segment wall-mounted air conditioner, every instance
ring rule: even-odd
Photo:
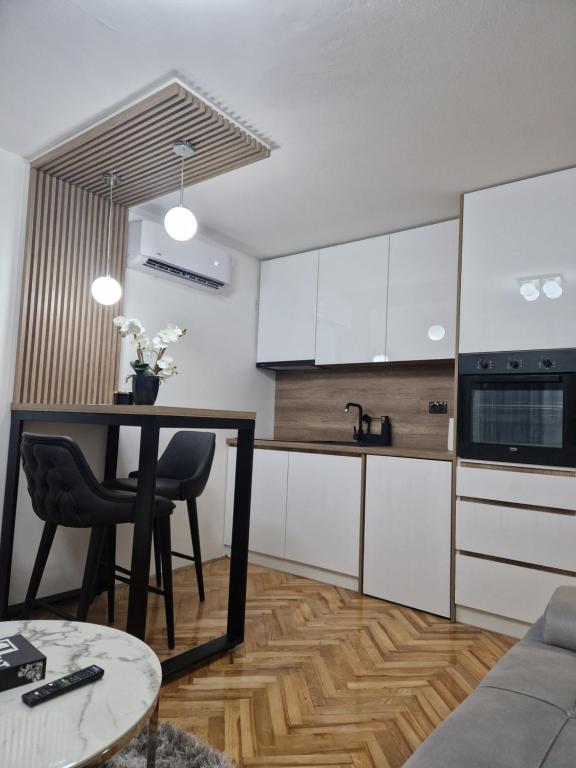
[[[129,223],[128,256],[127,267],[155,276],[168,279],[191,286],[219,290],[230,285],[232,264],[230,255],[220,248],[196,236],[191,241],[179,242],[169,237],[163,226],[153,221],[143,220]]]

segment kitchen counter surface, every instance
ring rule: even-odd
[[[455,457],[454,452],[440,449],[422,449],[404,448],[392,446],[388,447],[382,447],[371,445],[344,444],[336,442],[330,443],[306,441],[288,441],[257,439],[253,444],[256,449],[278,450],[317,453],[347,455],[353,456],[376,455],[447,461],[453,461]],[[228,439],[227,444],[234,447],[237,443],[236,439]]]

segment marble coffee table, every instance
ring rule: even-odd
[[[149,766],[153,766],[158,702],[162,676],[160,664],[154,652],[140,640],[126,633],[104,626],[68,621],[31,620],[0,622],[0,638],[20,633],[47,656],[46,679],[0,693],[0,764],[6,768],[77,768],[100,765],[117,752],[150,722]],[[21,700],[22,694],[45,683],[95,663],[104,669],[103,679],[32,708],[27,707]]]

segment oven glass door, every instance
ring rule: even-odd
[[[493,376],[463,376],[461,383],[461,425],[459,455],[470,458],[480,458],[490,460],[569,466],[574,464],[576,438],[572,425],[574,374],[561,375]]]

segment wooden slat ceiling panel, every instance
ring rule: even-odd
[[[36,169],[98,195],[106,195],[108,190],[102,178],[103,173],[114,172],[122,176],[122,185],[115,190],[114,200],[127,207],[138,204],[177,190],[180,184],[180,160],[174,154],[172,148],[175,140],[192,141],[196,154],[184,162],[184,185],[188,186],[265,158],[271,153],[267,146],[227,118],[202,99],[177,83],[173,83],[35,160],[32,165]]]

